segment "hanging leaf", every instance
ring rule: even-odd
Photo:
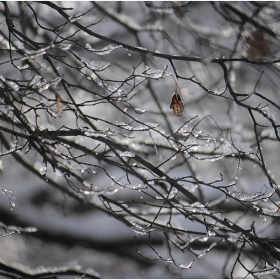
[[[177,88],[174,94],[173,93],[172,100],[170,106],[171,110],[172,108],[174,113],[176,116],[183,116],[184,107],[182,101],[180,94],[177,92]]]
[[[270,42],[268,36],[265,32],[261,30],[258,30],[246,36],[245,37],[245,45],[247,49],[247,57],[250,59],[260,59],[270,55],[270,46],[269,48]]]
[[[59,97],[57,97],[56,100],[57,108],[57,112],[60,117],[63,111],[63,107],[60,101]]]

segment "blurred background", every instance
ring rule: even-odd
[[[279,147],[279,25],[280,7],[278,2],[95,2],[32,2],[9,2],[0,6],[0,88],[1,131],[0,148],[0,213],[1,220],[0,259],[3,278],[21,275],[46,277],[135,278],[191,278],[278,277],[278,261],[264,261],[267,255],[257,247],[269,238],[277,241],[279,229],[278,217]],[[184,106],[183,116],[176,116],[170,106],[174,92],[178,93]],[[28,137],[31,130],[36,131],[36,146]],[[257,243],[246,235],[246,231],[251,233],[262,240]],[[163,174],[150,167],[148,162],[157,167]],[[225,216],[229,224],[221,224]],[[202,204],[193,205],[197,198]],[[192,195],[186,196],[183,190],[187,191]]]

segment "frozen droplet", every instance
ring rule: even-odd
[[[20,86],[18,85],[14,82],[8,81],[7,83],[9,86],[10,87],[14,90],[17,91],[19,90]]]
[[[238,236],[236,234],[229,236],[227,239],[228,241],[234,243],[238,240]]]
[[[146,50],[148,49],[143,47],[137,46],[136,48],[144,50]]]
[[[192,261],[188,264],[180,264],[179,266],[180,268],[187,269],[191,267],[194,261]]]
[[[54,79],[49,82],[49,83],[52,87],[56,88],[57,85],[61,82],[62,78],[63,77],[58,77]]]
[[[267,220],[267,218],[265,216],[261,215],[259,216],[263,219],[262,220],[264,224]]]
[[[94,191],[84,190],[79,190],[79,192],[84,194],[87,195],[93,195],[94,193]]]
[[[198,257],[199,259],[205,256],[206,254],[206,252],[199,254]]]
[[[177,195],[178,191],[179,190],[173,190],[175,191],[171,191],[167,198],[167,199],[171,199],[175,197]]]
[[[10,200],[10,205],[9,210],[12,210],[10,211],[14,210],[15,206],[15,203],[11,201]]]
[[[93,61],[82,60],[83,64],[84,62],[88,68],[94,71],[102,71],[106,69],[106,68],[110,66],[110,63],[108,62],[103,61],[99,61],[91,60]]]
[[[138,108],[133,109],[136,110],[134,111],[140,114],[142,114],[147,111],[144,109]]]
[[[193,186],[185,187],[189,192],[195,192],[195,191],[198,187],[198,185],[191,185]]]
[[[274,129],[272,128],[268,128],[270,129],[265,129],[261,132],[261,136],[263,137],[267,137],[271,138],[274,137]]]
[[[143,227],[135,222],[133,221],[129,221],[131,225],[132,230],[137,234],[135,235],[146,235],[148,232],[156,230],[152,228]]]
[[[26,232],[31,232],[29,233],[33,232],[37,232],[38,231],[36,227],[25,227],[24,230]]]
[[[24,70],[29,68],[29,66],[30,65],[26,64],[24,65],[18,68],[20,68],[20,70]]]
[[[231,71],[230,74],[230,79],[231,83],[235,83],[236,80],[236,76],[234,71]]]
[[[73,15],[69,17],[69,20],[72,22],[74,22],[82,18],[84,16],[80,13],[76,14],[78,15]]]
[[[157,123],[146,123],[147,126],[151,128],[155,128],[159,126],[159,124]]]
[[[60,49],[66,51],[64,50],[69,50],[70,49],[72,45],[70,44],[65,44],[61,43],[57,45],[56,44],[56,48]]]
[[[45,81],[47,80],[42,79],[42,77],[38,75],[37,75],[31,80],[30,85],[34,88],[38,88],[38,92],[40,92],[40,93],[48,89],[51,85],[54,88],[61,82],[62,78],[63,77],[57,77],[54,79],[48,82]]]
[[[118,154],[122,157],[131,157],[129,158],[134,157],[135,157],[135,153],[134,153],[130,151],[124,151],[126,152],[122,152]]]
[[[32,86],[36,87],[40,87],[42,83],[41,84],[41,79],[42,77],[38,75],[35,75],[33,79],[31,81],[29,85]]]
[[[209,231],[207,232],[208,236],[215,236],[216,234],[216,233],[212,231]]]
[[[83,185],[88,188],[92,187],[91,186],[89,182],[85,181],[83,181]]]
[[[204,242],[206,242],[208,240],[209,236],[205,236],[201,238],[200,237],[199,241]]]
[[[270,116],[270,111],[268,107],[264,107],[263,109],[262,107],[262,111],[264,115]]]
[[[175,197],[177,195],[178,191],[179,190],[176,190],[172,191],[168,194],[167,194],[160,196],[156,196],[156,199],[160,200],[165,199],[171,199]]]
[[[105,55],[110,53],[114,50],[120,48],[124,47],[121,45],[116,46],[110,45],[106,46],[103,48],[99,50],[92,48],[90,44],[88,42],[86,45],[86,49],[87,49],[92,52],[93,52],[98,55]]]
[[[225,146],[229,146],[230,148],[231,144],[230,141],[229,141],[223,137],[221,137],[220,140],[220,142],[224,144]]]
[[[36,161],[33,166],[34,166],[34,169],[38,171],[38,172],[42,174],[41,171],[42,173],[45,167],[45,165],[40,162]]]
[[[106,87],[107,89],[108,90],[112,92],[114,92],[120,87],[117,85],[110,85]],[[117,92],[118,96],[120,96],[121,90],[118,90]]]
[[[158,69],[160,70],[150,68],[148,67],[141,75],[141,76],[149,78],[156,79],[162,78],[163,74],[164,76],[165,71],[165,70]]]
[[[39,171],[42,176],[44,176],[46,174],[47,168],[47,166],[46,163],[42,169],[41,167]]]
[[[270,267],[271,268],[266,267],[266,268],[258,272],[254,272],[254,274],[252,274],[256,277],[259,277],[264,275],[273,274],[276,270],[276,268]],[[266,278],[268,277],[264,277],[264,279]]]

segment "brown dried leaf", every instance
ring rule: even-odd
[[[172,99],[170,106],[171,110],[172,108],[174,113],[176,116],[183,116],[184,107],[182,101],[180,94],[177,93],[177,89],[176,92],[173,94]]]
[[[270,41],[267,34],[261,30],[257,30],[257,31],[251,34],[246,36],[245,41],[245,45],[247,49],[247,57],[250,59],[258,59],[266,57],[268,55],[270,55],[270,51],[269,47]]]
[[[60,117],[63,111],[63,107],[60,101],[59,97],[57,97],[56,100],[57,108],[57,112]]]

